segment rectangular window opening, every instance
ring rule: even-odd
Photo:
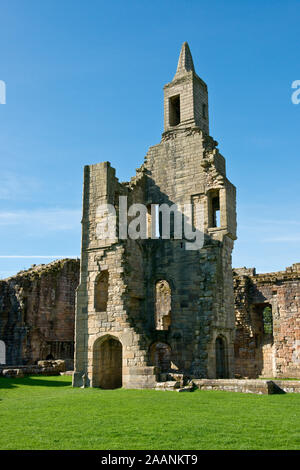
[[[219,227],[221,226],[220,219],[220,211],[219,209],[215,211],[215,216],[214,214],[215,220],[215,227]]]
[[[216,228],[221,227],[220,203],[220,201],[219,190],[213,190],[209,195],[209,226],[212,228]]]
[[[148,238],[156,239],[157,238],[161,238],[162,224],[162,215],[159,211],[159,204],[151,204],[147,206],[148,213],[147,220],[147,230]]]
[[[175,126],[179,124],[180,122],[180,95],[172,96],[169,100],[169,122],[170,126]]]

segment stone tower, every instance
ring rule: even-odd
[[[80,285],[77,292],[74,386],[89,385],[104,388],[153,388],[157,381],[167,380],[175,374],[183,374],[189,377],[233,377],[234,305],[231,254],[236,236],[236,224],[235,187],[226,179],[225,160],[217,148],[217,143],[209,134],[207,85],[196,74],[188,44],[184,43],[181,50],[176,73],[172,81],[164,86],[164,130],[160,144],[150,147],[144,163],[130,182],[120,183],[108,161],[84,167],[81,272]],[[139,204],[140,215],[147,225],[140,224],[140,236],[128,236],[130,225],[136,226],[132,204]],[[169,215],[170,224],[169,235],[164,227],[162,206],[176,208]],[[192,246],[190,232],[199,235],[200,243]],[[118,228],[109,233],[102,228],[109,224]],[[184,226],[182,237],[177,229]],[[176,217],[184,213],[182,220]],[[190,212],[186,215],[186,206]]]

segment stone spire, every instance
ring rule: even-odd
[[[207,85],[195,72],[192,56],[187,42],[184,42],[181,48],[176,74],[171,82],[167,83],[164,87],[164,132],[171,131],[175,131],[179,128],[197,127],[209,135],[208,97]]]
[[[178,62],[176,74],[175,73],[174,79],[190,71],[196,72],[195,71],[192,56],[187,42],[184,42],[182,46]]]

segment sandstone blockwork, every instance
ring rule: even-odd
[[[255,378],[259,376],[270,377],[281,377],[300,378],[300,262],[281,272],[262,274],[256,274],[254,268],[250,269],[243,268],[234,270],[235,307],[236,323],[235,352],[235,373],[243,377]]]
[[[225,160],[218,150],[217,143],[209,134],[208,95],[207,86],[195,72],[192,57],[187,43],[182,46],[175,78],[164,87],[164,130],[160,144],[150,147],[144,162],[130,182],[119,183],[109,162],[86,166],[84,170],[81,270],[76,309],[74,386],[82,386],[84,378],[90,386],[140,388],[154,387],[161,374],[183,374],[192,377],[234,377],[234,302],[231,254],[236,236],[236,190],[226,177]],[[188,249],[187,238],[177,239],[171,222],[170,238],[164,238],[160,222],[156,239],[151,237],[152,231],[147,231],[148,238],[132,239],[115,236],[100,238],[98,230],[105,214],[98,209],[110,203],[116,210],[116,222],[128,223],[133,220],[120,214],[121,196],[126,196],[128,210],[134,202],[149,208],[148,221],[154,216],[149,207],[175,204],[180,212],[186,203],[193,207],[188,228],[204,232],[204,243],[200,249]],[[202,215],[202,226],[198,224]]]
[[[73,369],[74,345],[74,317],[75,291],[79,281],[79,260],[69,260],[54,261],[47,265],[40,265],[19,273],[15,276],[5,280],[0,280],[0,364],[15,365],[25,365],[36,364],[40,360],[51,360],[64,359],[68,368]]]
[[[40,358],[66,359],[68,369],[72,369],[75,307],[75,292],[79,279],[79,261],[71,260],[64,260],[31,269],[0,283],[0,364],[15,365],[36,364]],[[254,378],[261,376],[269,378],[276,377],[289,377],[300,378],[300,264],[296,264],[282,272],[255,275],[255,269],[238,268],[234,270],[235,320],[236,324],[234,344],[234,372],[236,376]],[[100,347],[102,343],[99,341],[94,343],[93,366],[95,370],[94,385],[105,387],[121,386],[122,381],[121,364],[122,351],[120,342],[116,343],[103,342],[102,353]],[[155,341],[150,346],[150,362],[164,374],[172,368],[171,347],[165,342]],[[216,356],[216,378],[220,379],[227,376],[226,365],[226,346],[224,337],[218,335],[215,346]],[[158,281],[159,285],[166,287],[162,296],[156,297],[156,310],[165,313],[169,312],[169,300],[168,296],[171,292],[165,281]],[[66,331],[64,326],[64,334],[51,331],[60,315],[60,324],[70,324]],[[53,296],[46,295],[46,285],[56,292],[56,297],[60,297],[57,307],[53,308]],[[29,305],[35,305],[35,315],[26,315],[28,303],[23,300],[30,295],[31,299]],[[24,345],[36,342],[29,350],[39,351],[34,357]],[[51,312],[52,322],[45,322],[45,311]],[[36,325],[43,325],[43,334],[36,335]],[[67,292],[63,304],[61,296],[63,291]],[[62,310],[66,318],[61,322]],[[39,276],[33,275],[34,271],[39,271]],[[103,336],[103,340],[109,340],[109,336]],[[265,319],[264,315],[266,309],[268,314]],[[119,348],[119,353],[112,352]],[[116,348],[108,347],[115,344]],[[106,363],[105,367],[100,366]]]

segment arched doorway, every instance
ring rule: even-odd
[[[227,368],[226,349],[225,338],[221,336],[217,336],[215,345],[216,357],[216,378],[227,378]]]
[[[150,352],[151,360],[152,364],[160,369],[160,372],[167,372],[170,370],[171,364],[171,348],[168,344],[160,342],[157,342],[152,344],[150,348]]]
[[[122,345],[120,341],[112,336],[109,336],[105,338],[100,338],[94,343],[93,354],[93,378],[92,382],[94,387],[99,387],[103,389],[113,389],[122,387]]]
[[[1,340],[0,341],[0,364],[6,364],[6,349],[5,342]]]

